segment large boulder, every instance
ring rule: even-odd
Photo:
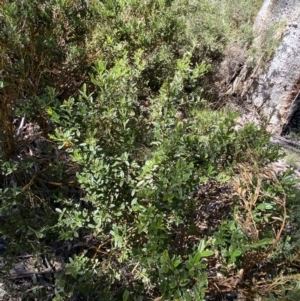
[[[297,112],[299,107],[300,99],[299,95],[300,87],[300,0],[265,0],[258,14],[253,28],[255,36],[253,47],[261,52],[261,56],[265,52],[269,51],[268,47],[272,47],[270,42],[278,41],[271,57],[263,61],[262,57],[256,59],[256,66],[245,65],[239,76],[235,80],[232,91],[239,89],[240,94],[246,98],[248,102],[252,103],[259,112],[270,119],[269,121],[270,129],[274,132],[286,133],[291,125],[295,127],[295,116],[300,116]],[[267,36],[272,34],[272,38]]]

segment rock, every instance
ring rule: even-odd
[[[235,79],[236,82],[242,82],[243,90],[239,95],[246,96],[247,100],[251,103],[265,116],[269,119],[269,129],[273,132],[280,133],[284,125],[289,123],[292,119],[291,117],[300,105],[295,101],[300,90],[300,55],[300,26],[298,26],[300,19],[300,0],[265,0],[257,16],[253,29],[256,37],[253,43],[254,48],[261,52],[261,57],[256,60],[255,67],[246,66],[251,72],[244,72],[243,75],[247,74],[247,78],[241,78],[242,75]],[[275,44],[273,56],[266,60],[263,55],[271,51]],[[296,103],[296,108],[292,105]],[[274,40],[278,41],[273,44]],[[239,83],[239,90],[241,86]]]
[[[6,291],[4,289],[4,283],[0,283],[0,300],[3,300],[5,295],[6,295]]]

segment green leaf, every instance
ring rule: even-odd
[[[189,260],[185,262],[185,265],[188,270],[191,270],[193,267],[193,265]]]
[[[234,250],[234,251],[230,253],[231,259],[234,260],[234,259],[242,254],[242,251],[238,249]]]
[[[201,253],[205,248],[205,240],[201,239],[199,244],[198,247],[198,252]]]
[[[123,301],[127,301],[129,298],[130,293],[129,292],[128,290],[125,290],[122,296],[123,300]]]
[[[200,260],[202,256],[201,257],[202,252],[197,252],[193,259],[193,263],[195,264],[199,263]]]
[[[142,184],[146,181],[142,180],[138,182],[136,187],[138,187],[142,185]]]
[[[175,268],[179,265],[181,264],[181,260],[180,259],[176,259],[173,263],[174,268]]]
[[[269,210],[273,209],[273,204],[269,203],[266,203],[265,205],[265,209]]]
[[[251,244],[250,246],[251,248],[255,248],[267,245],[269,245],[273,244],[273,239],[271,238],[267,238],[260,240],[257,242]]]
[[[131,202],[131,206],[135,205],[136,203],[137,205],[137,198],[134,198]]]
[[[206,250],[202,252],[201,253],[201,257],[208,257],[213,255],[214,253],[214,252],[210,250]]]

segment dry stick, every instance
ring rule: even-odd
[[[20,124],[17,130],[16,137],[18,138],[19,137],[22,130],[24,126],[26,115],[24,115],[21,120]]]
[[[282,205],[283,209],[283,214],[282,223],[280,228],[272,245],[266,252],[268,254],[272,252],[275,248],[277,245],[279,241],[285,226],[286,222],[287,213],[286,208],[286,195],[282,186],[278,180],[276,177],[276,181],[274,178],[274,181],[279,185],[280,185],[283,191],[283,198],[280,202],[278,198],[274,199],[278,202],[277,203]],[[255,195],[255,200],[254,204],[256,203],[258,196],[258,190],[260,190],[261,186],[261,178],[260,180],[257,187],[256,186]],[[251,205],[253,205],[252,203]],[[252,209],[252,206],[251,207]]]
[[[284,229],[286,222],[286,218],[287,214],[286,209],[286,195],[282,186],[278,180],[278,178],[275,179],[275,182],[280,186],[281,186],[283,193],[283,197],[282,201],[279,201],[279,198],[275,198],[278,204],[281,204],[283,208],[283,217],[281,226],[276,236],[275,240],[272,245],[267,251],[266,253],[269,254],[274,250],[278,243],[280,239],[282,233]],[[256,202],[258,197],[257,193],[259,187],[259,191],[261,187],[261,179],[260,179],[258,187],[257,186],[255,191],[256,195],[255,204]]]
[[[62,269],[57,270],[53,270],[52,268],[39,272],[34,271],[30,272],[26,272],[16,275],[8,276],[8,279],[13,280],[21,278],[30,277],[34,275],[38,275],[53,274],[58,273],[62,271]]]
[[[93,247],[96,248],[95,254],[94,255],[92,259],[94,260],[99,252],[100,248],[108,243],[108,241],[106,241],[103,243],[98,245],[98,247]],[[101,253],[108,254],[107,252],[103,252]]]
[[[34,174],[30,181],[22,188],[22,192],[23,192],[32,185],[33,181],[41,174],[46,171],[49,167],[46,167],[46,168]]]
[[[251,220],[251,224],[254,228],[255,232],[255,236],[258,237],[258,232],[254,218],[252,214],[252,209],[256,204],[260,194],[262,183],[262,179],[260,178],[258,178],[258,181],[257,186],[255,190],[254,196],[250,202],[250,211],[247,213],[249,214],[248,221],[249,219]]]
[[[273,245],[267,250],[267,253],[271,253],[274,250],[278,243],[280,239],[282,233],[284,229],[286,222],[287,213],[286,210],[286,195],[283,189],[283,198],[282,202],[283,212],[283,218],[280,230],[278,232],[274,242],[273,241]],[[281,202],[278,201],[278,198],[276,198],[278,203],[280,204]],[[280,184],[279,182],[278,180],[276,181],[279,185]],[[282,189],[282,186],[280,185],[281,187]]]
[[[282,147],[298,153],[300,152],[300,147],[299,143],[291,141],[282,137],[278,136],[274,136],[273,138],[272,136],[270,141],[272,144],[276,144],[282,146]]]

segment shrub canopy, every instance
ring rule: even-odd
[[[242,1],[233,1],[242,11],[235,9],[233,19],[229,14],[231,1],[110,0],[76,1],[61,0],[33,1],[2,1],[0,10],[1,88],[0,123],[1,173],[0,190],[1,236],[7,242],[7,257],[26,253],[62,261],[62,269],[54,272],[50,292],[43,288],[23,293],[24,300],[33,296],[51,300],[198,300],[215,296],[215,288],[225,284],[234,290],[241,279],[234,284],[225,281],[244,272],[244,285],[248,285],[259,263],[271,257],[274,263],[283,262],[278,252],[287,246],[280,236],[287,222],[287,192],[292,190],[293,181],[289,172],[277,176],[268,166],[281,156],[278,148],[269,144],[269,135],[264,126],[258,128],[251,124],[237,130],[236,113],[226,108],[214,112],[203,98],[205,78],[211,71],[210,63],[221,58],[232,33],[239,38],[239,23],[251,24],[255,9]],[[291,252],[297,253],[298,248],[291,246]]]

